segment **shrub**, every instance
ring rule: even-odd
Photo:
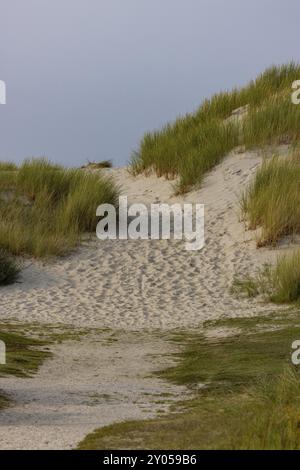
[[[14,259],[3,250],[0,250],[0,285],[7,285],[13,283],[17,279],[20,269]]]

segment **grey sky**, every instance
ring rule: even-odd
[[[204,98],[219,90],[242,84],[253,78],[268,65],[300,59],[299,31],[300,0],[0,0],[0,79],[5,81],[7,86],[7,105],[0,105],[0,159],[19,161],[29,156],[45,155],[51,159],[69,165],[78,165],[88,160],[112,159],[115,165],[125,164],[145,131],[160,127],[165,122],[196,108]]]

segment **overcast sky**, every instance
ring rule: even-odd
[[[0,105],[0,159],[19,161],[27,157],[45,155],[54,161],[76,166],[90,160],[112,159],[116,166],[125,164],[145,131],[155,129],[178,115],[194,110],[204,98],[220,90],[243,84],[273,63],[283,63],[293,59],[300,62],[299,24],[300,14],[300,0],[0,0],[0,79],[7,83],[7,105]]]

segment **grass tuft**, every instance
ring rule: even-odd
[[[282,159],[278,157],[274,157],[270,162],[266,160],[257,172],[254,181],[246,191],[243,196],[242,201],[242,211],[250,229],[255,229],[260,225],[262,228],[262,233],[258,241],[258,246],[269,244],[275,245],[283,236],[291,235],[292,236],[300,232],[300,163],[296,157]]]
[[[94,231],[97,223],[96,212],[97,206],[103,203],[117,204],[119,190],[110,178],[97,174],[93,174],[79,170],[66,169],[58,165],[53,165],[44,158],[27,160],[20,167],[18,171],[13,173],[9,172],[0,180],[0,192],[3,196],[0,200],[0,247],[4,248],[10,252],[17,255],[29,254],[38,257],[43,257],[51,255],[63,255],[78,244],[83,233]]]

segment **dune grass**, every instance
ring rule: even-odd
[[[209,327],[228,327],[236,334],[227,338],[209,339],[200,333],[191,334],[185,333],[172,338],[184,347],[177,357],[178,361],[176,366],[159,373],[160,376],[176,384],[185,385],[193,392],[194,398],[173,406],[172,412],[151,420],[124,422],[101,428],[87,436],[79,445],[79,449],[300,449],[299,411],[300,407],[300,379],[298,370],[291,365],[291,343],[300,336],[300,329],[297,313],[291,321],[285,316],[281,318],[270,317],[219,321]],[[257,330],[257,324],[261,326],[261,330]]]
[[[243,195],[242,202],[242,211],[250,229],[255,229],[260,226],[263,230],[258,240],[258,246],[262,246],[268,244],[276,244],[281,237],[289,235],[294,235],[300,232],[300,162],[295,155],[291,158],[280,159],[279,157],[275,157],[270,161],[265,161],[262,166],[257,172],[253,182]]]
[[[300,302],[300,249],[291,255],[287,256],[282,256],[279,260],[275,268],[271,269],[271,283],[272,291],[270,297],[272,301],[279,303]]]
[[[237,296],[242,295],[248,297],[254,297],[258,295],[263,295],[270,301],[280,304],[289,303],[300,303],[300,250],[298,249],[288,255],[280,256],[275,266],[266,265],[257,276],[252,276],[236,277],[234,280],[232,290]]]
[[[291,84],[300,77],[300,65],[293,63],[280,66],[274,66],[268,69],[255,80],[250,82],[246,87],[220,93],[207,100],[193,113],[179,118],[173,123],[167,124],[163,129],[146,134],[142,140],[138,149],[132,156],[132,173],[137,173],[154,171],[157,175],[172,178],[179,177],[177,192],[183,193],[200,183],[205,173],[220,161],[227,153],[239,144],[244,144],[249,148],[272,143],[294,141],[299,138],[300,130],[300,108],[291,103]],[[234,110],[248,105],[249,110],[241,124],[228,119]]]
[[[25,254],[41,257],[52,255],[63,255],[78,244],[83,233],[94,231],[97,223],[96,212],[97,206],[103,203],[117,204],[118,190],[112,180],[99,174],[93,174],[79,170],[66,169],[58,165],[54,165],[45,159],[32,159],[24,162],[17,171],[7,171],[0,173],[0,192],[2,196],[0,200],[0,247],[4,248],[11,253],[18,255]]]
[[[10,162],[0,161],[0,171],[16,171],[18,168],[16,164],[12,162]]]

